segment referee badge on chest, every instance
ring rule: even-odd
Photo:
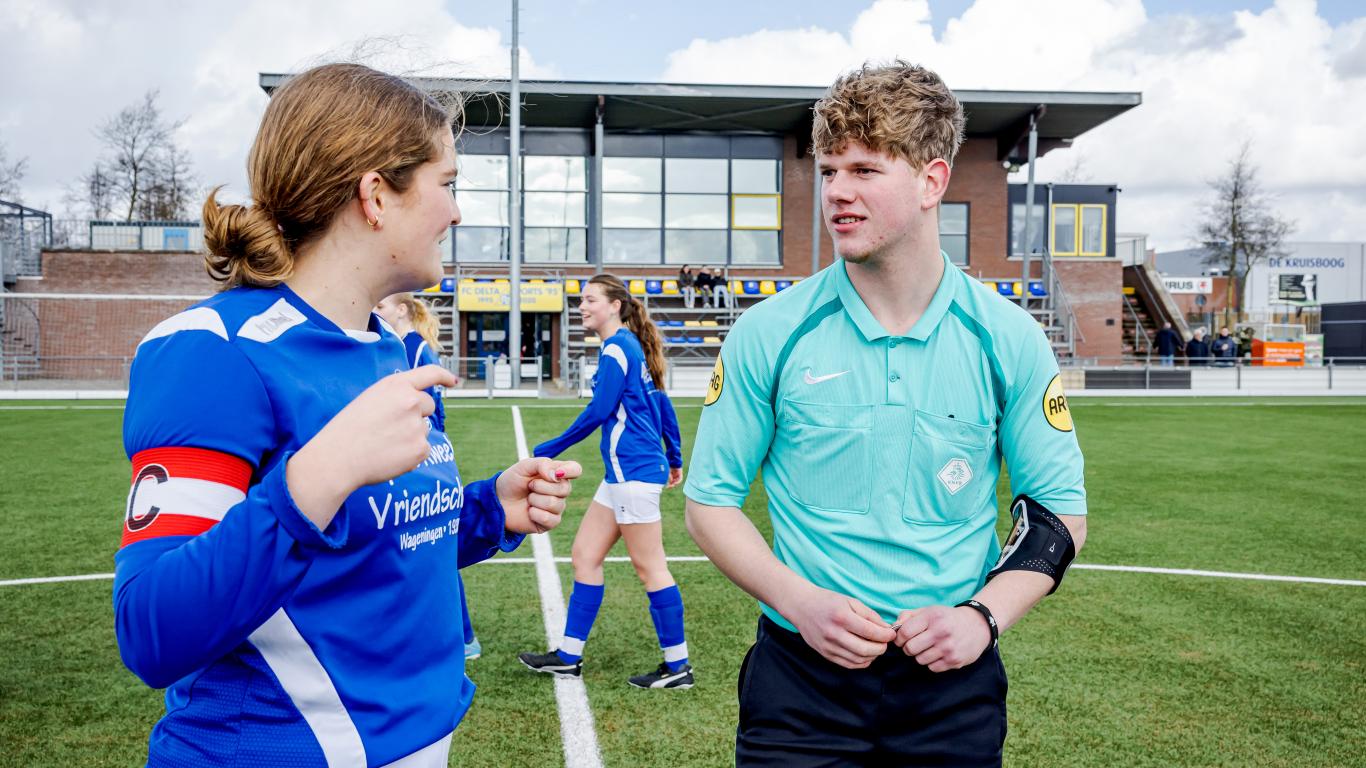
[[[964,459],[954,458],[947,462],[937,475],[938,478],[951,495],[955,494],[971,480],[973,475],[970,465]]]

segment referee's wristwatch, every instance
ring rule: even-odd
[[[991,611],[983,604],[973,599],[968,599],[956,605],[955,607],[968,607],[973,609],[980,613],[987,622],[991,636],[991,641],[989,647],[997,647],[999,640],[999,627]]]

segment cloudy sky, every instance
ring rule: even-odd
[[[521,0],[522,76],[550,79],[820,85],[867,59],[906,58],[939,70],[952,88],[1140,91],[1145,103],[1041,161],[1040,181],[1072,176],[1121,186],[1118,231],[1149,233],[1150,244],[1164,250],[1189,246],[1207,180],[1217,175],[1244,140],[1250,141],[1265,184],[1296,225],[1294,240],[1366,240],[1366,4],[1351,0],[1034,0],[771,0],[641,3],[636,0]],[[155,88],[167,116],[186,119],[176,138],[191,153],[200,180],[245,194],[244,159],[266,99],[257,85],[258,72],[291,72],[316,61],[350,57],[358,42],[372,40],[366,60],[397,71],[496,77],[508,73],[510,3],[460,0],[312,0],[194,3],[166,0],[0,0],[0,42],[9,65],[0,83],[0,140],[11,159],[28,158],[24,202],[63,214],[63,190],[89,168],[99,153],[93,126]]]

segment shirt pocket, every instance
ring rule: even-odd
[[[994,496],[996,473],[990,472],[990,463],[995,457],[995,430],[991,427],[916,410],[914,416],[903,520],[913,523],[949,525],[961,523],[972,518],[990,506]]]
[[[866,514],[869,510],[873,406],[824,404],[785,400],[782,405],[778,428],[785,443],[783,474],[787,477],[789,490],[794,501],[809,508],[852,514]]]

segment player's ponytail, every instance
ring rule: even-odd
[[[445,351],[438,338],[439,330],[439,323],[426,302],[409,294],[401,294],[399,298],[401,304],[406,307],[414,328],[427,343],[438,355]]]
[[[641,344],[646,360],[646,364],[656,388],[665,389],[665,367],[663,339],[657,327],[649,317],[648,312],[644,304],[631,295],[622,281],[617,277],[607,274],[599,274],[591,278],[588,282],[599,285],[608,301],[617,301],[621,302],[620,319],[625,327],[635,335]]]
[[[258,205],[219,205],[215,199],[220,187],[211,191],[203,207],[205,266],[211,277],[227,288],[239,285],[269,287],[279,284],[291,276],[294,266],[294,259],[278,225],[268,212]]]

